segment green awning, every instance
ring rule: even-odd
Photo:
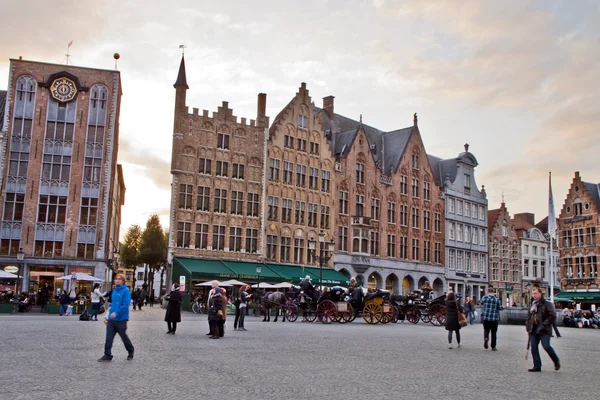
[[[269,268],[274,271],[278,274],[286,281],[295,284],[299,283],[306,275],[310,275],[312,280],[318,279],[318,277],[308,271],[308,269],[301,266],[294,265],[278,264],[273,264],[269,263],[265,265]]]
[[[335,285],[348,286],[350,278],[335,270],[330,268],[322,268],[323,285]],[[317,282],[319,282],[321,272],[320,268],[310,267],[304,268],[317,278]]]
[[[600,292],[574,292],[562,291],[554,297],[555,301],[568,300],[572,300],[580,302],[600,302]]]
[[[192,278],[201,278],[216,279],[226,277],[232,279],[228,276],[233,274],[232,270],[219,260],[192,259],[175,257],[173,262],[174,266],[178,266],[188,271]]]
[[[256,272],[256,266],[260,264],[261,268],[260,277],[261,281],[275,281],[279,282],[284,280],[284,278],[265,265],[260,263],[232,261],[223,260],[222,262],[234,272],[235,276],[227,277],[230,279],[247,280],[258,281],[258,276]]]

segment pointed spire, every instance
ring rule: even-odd
[[[418,119],[417,114],[415,111],[413,118],[413,125],[416,127],[418,124]]]
[[[178,76],[176,81],[174,85],[173,85],[175,88],[180,87],[185,87],[185,89],[189,89],[189,87],[187,84],[185,68],[185,65],[184,56],[182,55],[181,63],[180,64]]]

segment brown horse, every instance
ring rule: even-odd
[[[282,322],[285,322],[285,318],[287,299],[283,292],[270,292],[261,297],[261,302],[264,309],[265,314],[264,318],[262,322],[270,322],[271,309],[276,309],[276,314],[275,318],[273,322],[277,322],[279,314],[280,309],[282,313]]]

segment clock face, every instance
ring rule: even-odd
[[[53,98],[60,102],[68,102],[74,99],[77,93],[77,88],[75,84],[72,80],[63,77],[55,80],[52,84],[50,88],[51,93]]]

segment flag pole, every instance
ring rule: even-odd
[[[549,251],[550,259],[550,300],[554,306],[554,273],[553,240],[556,233],[556,220],[554,207],[553,200],[552,188],[551,183],[551,172],[549,172],[549,201],[548,224],[548,229],[550,236],[550,247]]]

